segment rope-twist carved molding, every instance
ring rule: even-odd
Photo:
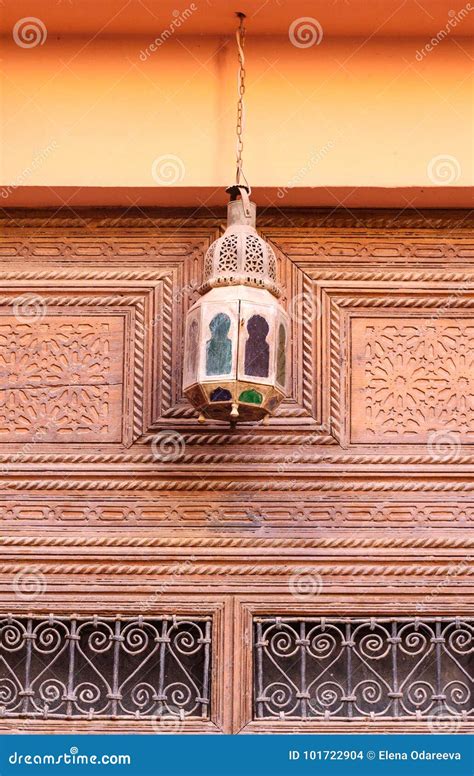
[[[285,549],[364,548],[424,549],[431,548],[469,549],[474,547],[474,538],[446,536],[398,537],[363,537],[351,536],[303,538],[221,537],[176,537],[96,536],[0,536],[0,546],[57,547],[111,547],[188,548],[202,548],[206,549],[219,548],[281,548]]]
[[[0,280],[5,281],[28,281],[57,280],[114,281],[161,281],[169,277],[169,269],[165,270],[136,269],[132,268],[102,271],[95,267],[85,268],[73,268],[63,269],[59,267],[47,269],[38,266],[38,269],[10,271],[0,270]]]
[[[53,575],[82,575],[157,576],[175,575],[179,571],[180,579],[184,579],[188,576],[263,576],[286,576],[296,574],[310,574],[334,577],[387,576],[446,577],[450,567],[446,564],[429,565],[415,564],[392,565],[386,562],[382,565],[376,564],[329,565],[317,564],[306,566],[291,564],[241,563],[237,564],[215,563],[193,563],[183,572],[181,562],[163,564],[158,562],[145,565],[98,563],[77,563],[35,564],[34,569],[36,574]],[[0,574],[11,575],[22,572],[29,565],[1,563]],[[464,576],[474,576],[474,567],[465,567]]]
[[[474,480],[467,474],[462,482],[449,480],[438,482],[408,479],[401,481],[336,480],[329,482],[318,479],[304,480],[300,478],[296,480],[275,479],[269,478],[258,481],[216,480],[190,478],[179,480],[140,480],[114,479],[108,474],[106,478],[99,480],[68,479],[56,480],[17,480],[9,479],[1,481],[1,487],[6,491],[54,491],[58,490],[73,491],[142,491],[146,492],[179,491],[189,492],[196,491],[226,492],[231,491],[249,492],[292,491],[298,493],[311,491],[326,492],[423,492],[447,492],[454,493],[474,491]]]
[[[269,442],[266,437],[256,435],[252,437],[238,440],[239,445],[244,441],[249,444],[259,444],[258,463],[287,463],[284,469],[290,471],[295,463],[358,465],[410,465],[425,464],[439,467],[445,465],[438,457],[420,454],[390,454],[386,455],[358,454],[342,454],[332,449],[323,453],[317,452],[304,452],[308,446],[321,444],[335,446],[337,442],[331,437],[321,437],[312,434],[292,437],[271,437]],[[155,456],[147,452],[127,453],[86,453],[69,454],[48,453],[26,454],[20,452],[7,455],[0,455],[0,463],[8,466],[8,471],[12,472],[18,464],[82,464],[129,464],[152,465],[156,468],[158,464]],[[179,458],[179,463],[249,463],[249,453],[227,452],[211,452],[204,454],[192,452]],[[264,453],[262,447],[265,443],[286,445],[299,444],[301,449],[289,455],[286,451]],[[474,465],[474,455],[460,452],[456,459],[456,464],[467,465]],[[228,438],[224,436],[221,443],[213,434],[210,445],[229,444]],[[195,444],[206,445],[206,436],[201,436]],[[189,444],[187,434],[182,433],[185,443]]]
[[[173,381],[172,377],[173,367],[173,316],[172,312],[173,302],[173,281],[170,276],[163,282],[163,310],[159,312],[161,328],[161,337],[162,357],[161,361],[162,375],[161,382],[162,404],[164,410],[169,409],[172,403],[172,389]]]
[[[325,281],[335,282],[339,281],[346,282],[383,282],[387,284],[393,282],[398,283],[402,282],[411,283],[416,282],[461,283],[465,288],[467,280],[474,283],[474,268],[471,263],[461,272],[447,272],[442,269],[429,271],[417,270],[408,271],[401,269],[397,271],[390,271],[385,269],[373,270],[355,271],[348,266],[347,269],[334,269],[328,270],[320,267],[304,266],[305,273],[309,275],[315,283],[321,283]],[[448,293],[453,291],[456,289],[449,289]]]

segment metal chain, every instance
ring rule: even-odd
[[[244,105],[245,85],[245,75],[246,77],[244,52],[245,34],[246,30],[244,24],[245,14],[239,12],[237,15],[240,20],[239,26],[236,32],[236,37],[239,61],[238,82],[238,96],[237,111],[236,134],[237,138],[236,149],[236,185],[240,185],[241,177],[249,189],[248,184],[243,171],[243,161],[242,157],[244,144],[243,139],[243,132],[245,120],[245,109]]]

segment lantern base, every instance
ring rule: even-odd
[[[199,412],[199,422],[206,420],[217,420],[227,422],[234,425],[238,422],[257,422],[269,417],[284,398],[284,394],[271,386],[265,386],[263,392],[261,386],[254,386],[248,382],[239,381],[225,383],[195,384],[187,388],[184,392],[187,397]],[[226,395],[225,400],[210,400],[215,395],[220,396]]]
[[[203,416],[205,420],[218,420],[227,422],[234,426],[238,423],[245,422],[255,422],[262,421],[268,416],[268,412],[261,408],[251,408],[246,405],[236,404],[228,404],[224,406],[208,408],[200,412],[200,416]]]

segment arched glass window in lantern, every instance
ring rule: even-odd
[[[275,254],[270,245],[256,232],[256,205],[249,200],[250,189],[245,178],[242,165],[245,78],[244,61],[244,14],[239,13],[240,23],[236,35],[239,58],[239,80],[237,122],[237,161],[236,184],[227,189],[231,198],[228,207],[227,229],[224,234],[211,245],[205,257],[203,283],[200,289],[201,297],[189,310],[186,321],[183,385],[184,393],[200,413],[200,420],[211,418],[232,422],[261,420],[271,414],[288,392],[288,362],[287,353],[289,329],[287,315],[278,301],[280,295]],[[247,185],[239,184],[241,177]]]
[[[188,312],[186,324],[185,348],[184,393],[199,411],[202,419],[210,418],[231,421],[257,421],[270,414],[287,394],[287,362],[288,322],[287,315],[278,300],[280,293],[276,276],[276,259],[271,247],[255,230],[256,206],[249,201],[247,187],[235,186],[230,188],[231,200],[228,206],[228,225],[224,234],[210,246],[205,259],[205,274],[200,291],[202,295]]]

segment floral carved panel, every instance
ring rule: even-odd
[[[315,289],[321,293],[322,324],[318,334],[322,342],[322,381],[325,400],[324,416],[333,437],[345,448],[353,445],[366,446],[365,454],[374,455],[373,444],[399,446],[398,456],[411,453],[405,446],[422,446],[426,460],[445,461],[471,454],[470,446],[474,440],[474,315],[474,298],[469,280],[461,289],[443,282],[445,277],[432,277],[439,285],[435,292],[429,289],[423,277],[414,294],[413,286],[404,288],[391,283],[380,289],[367,272],[367,282],[351,282],[345,287],[321,280],[315,282]]]
[[[61,316],[49,315],[21,319],[21,315],[1,317],[0,326],[0,440],[4,442],[40,443],[45,442],[80,442],[121,441],[123,384],[123,356],[124,320],[122,316]]]
[[[366,442],[432,443],[439,432],[458,436],[460,444],[474,441],[474,321],[469,319],[424,317],[408,319],[404,318],[353,319],[351,329],[352,343],[351,442]]]

